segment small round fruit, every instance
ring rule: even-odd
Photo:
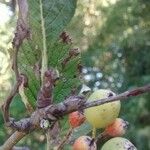
[[[77,139],[76,140],[74,144],[73,145],[73,150],[97,150],[97,147],[95,142],[94,139],[90,138],[92,137],[86,136],[82,136]]]
[[[128,140],[124,138],[120,137],[117,137],[113,138],[106,142],[103,146],[101,150],[137,150],[137,148]]]
[[[116,118],[114,122],[106,127],[105,132],[107,135],[114,137],[121,136],[125,134],[129,124],[128,122],[123,120],[124,119],[118,118]]]
[[[78,111],[76,111],[69,114],[69,122],[71,127],[74,128],[80,126],[85,120],[85,116],[81,113]]]
[[[104,128],[110,124],[118,117],[120,110],[121,105],[120,101],[116,101],[114,102],[106,103],[102,105],[98,106],[92,107],[85,109],[85,116],[87,120],[93,127],[98,128]],[[113,91],[102,89],[98,89],[100,90],[97,90],[91,94],[91,95],[88,100],[88,102],[89,102],[101,99],[107,98],[111,96],[113,96],[116,94],[112,92]]]

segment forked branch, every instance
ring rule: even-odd
[[[12,127],[17,129],[18,130],[25,131],[25,130],[29,131],[30,129],[33,130],[33,127],[40,127],[40,122],[42,118],[47,119],[51,122],[57,121],[57,120],[70,113],[74,111],[86,109],[87,108],[105,104],[106,103],[113,102],[119,100],[121,101],[126,100],[130,97],[132,97],[143,94],[143,93],[150,92],[150,84],[148,85],[131,90],[125,92],[114,96],[94,101],[87,102],[83,97],[79,96],[72,96],[62,102],[57,104],[53,104],[43,108],[37,110],[33,113],[32,114],[30,118],[20,120],[20,121],[12,123],[11,125]],[[15,126],[12,125],[15,124]]]

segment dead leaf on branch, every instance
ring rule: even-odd
[[[19,47],[22,43],[25,38],[29,39],[30,37],[30,32],[28,24],[28,5],[27,0],[18,0],[19,12],[18,17],[19,15],[17,22],[16,30],[14,38],[12,43],[13,45],[13,47],[18,48],[19,48]]]
[[[64,68],[69,61],[75,57],[77,57],[80,53],[78,48],[73,48],[75,49],[70,49],[68,56],[63,60],[62,64],[62,68]]]

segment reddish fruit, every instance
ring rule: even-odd
[[[78,111],[76,111],[69,114],[69,122],[72,128],[73,127],[74,128],[80,126],[85,120],[85,116],[81,113]]]
[[[82,136],[78,138],[75,142],[73,146],[73,150],[97,150],[97,147],[95,142],[94,139],[90,138],[92,137],[86,136]]]
[[[116,118],[116,119],[113,123],[106,127],[105,132],[107,135],[114,137],[121,136],[125,134],[129,124],[128,122],[123,120],[124,119],[118,118]]]

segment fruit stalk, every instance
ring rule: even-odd
[[[71,135],[73,131],[73,128],[71,126],[70,129],[69,129],[67,134],[66,135],[57,148],[57,150],[62,150],[64,146],[68,140]]]

